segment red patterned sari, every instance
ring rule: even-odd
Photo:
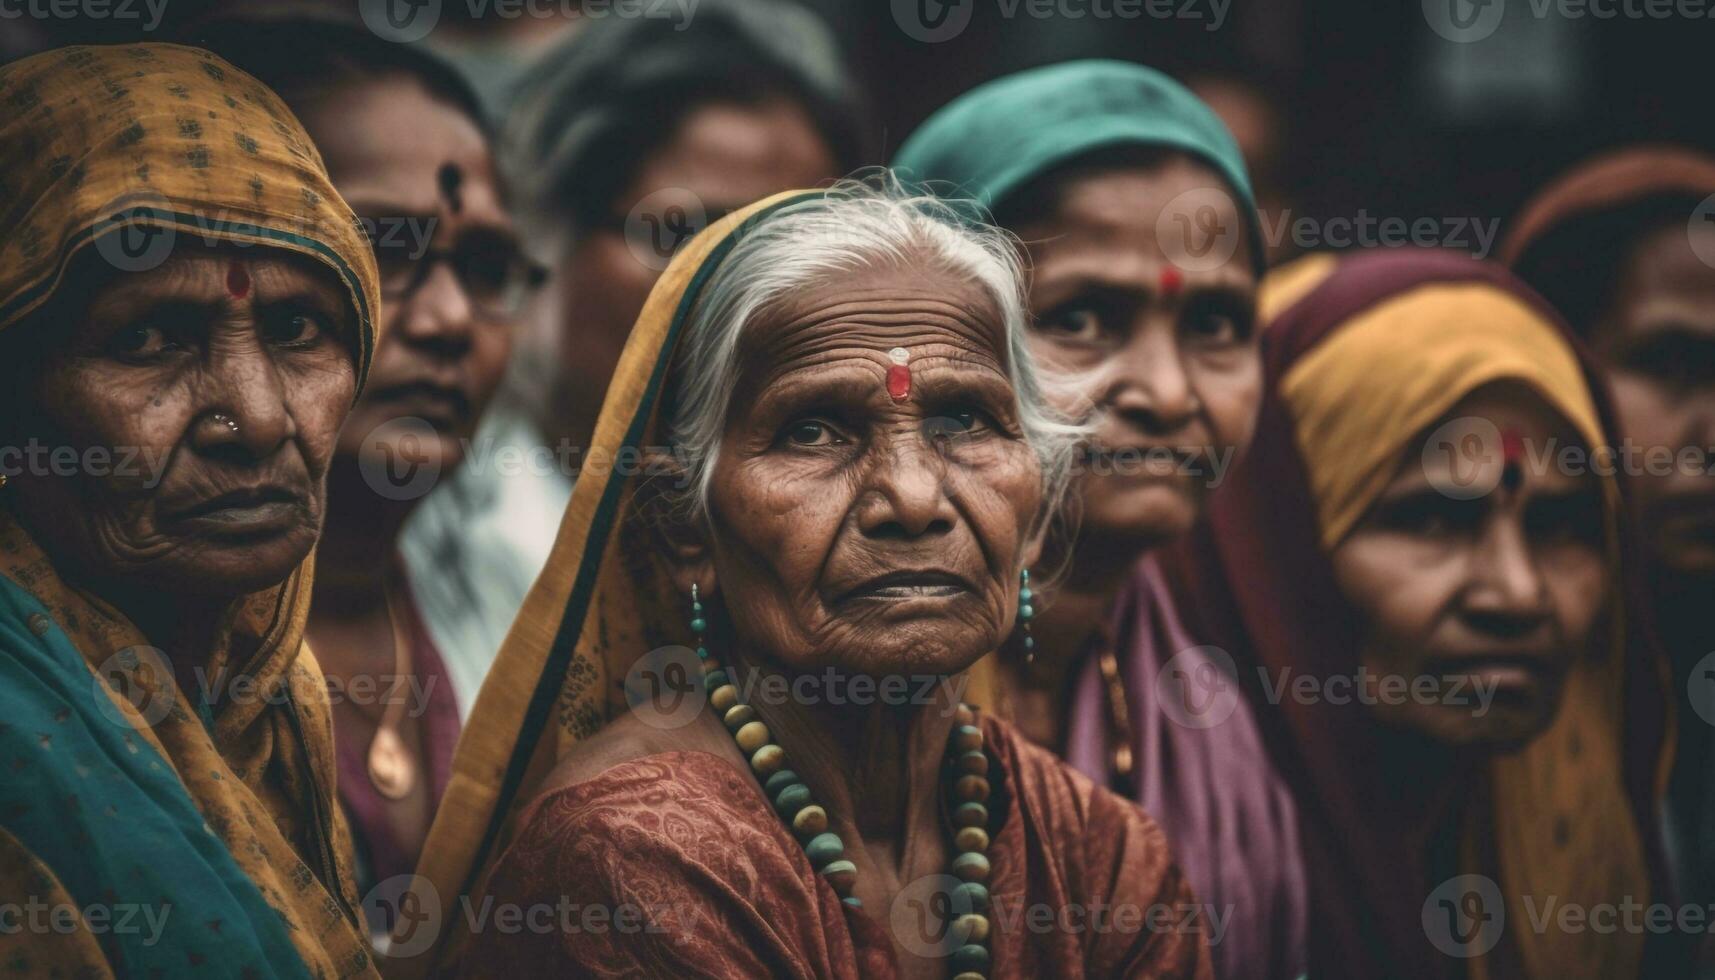
[[[515,933],[480,928],[463,963],[468,976],[710,977],[731,978],[781,977],[886,980],[900,975],[892,935],[913,953],[929,951],[939,939],[935,916],[909,885],[888,910],[851,910],[817,874],[750,774],[707,752],[653,754],[614,766],[595,778],[548,792],[523,812],[518,835],[497,863],[486,894],[471,902],[471,915],[519,915],[526,926]],[[1226,914],[1199,906],[1157,826],[1138,808],[1091,782],[996,719],[984,717],[985,742],[1003,774],[991,848],[991,977],[1109,978],[1210,977],[1208,942],[1220,939]]]

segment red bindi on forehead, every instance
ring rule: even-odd
[[[241,262],[233,261],[229,267],[226,278],[226,287],[229,294],[232,298],[242,300],[248,296],[251,288],[251,278]]]
[[[1504,464],[1500,483],[1509,490],[1516,490],[1522,485],[1524,476],[1522,464],[1525,450],[1524,438],[1517,429],[1507,428],[1501,434],[1501,445]]]
[[[888,355],[890,363],[885,379],[886,390],[893,402],[902,402],[911,396],[911,370],[909,364],[909,353],[904,347],[895,347],[890,350]]]

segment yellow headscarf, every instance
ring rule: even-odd
[[[1462,399],[1487,383],[1504,380],[1525,384],[1570,424],[1591,450],[1608,445],[1589,382],[1567,338],[1517,287],[1503,288],[1485,278],[1456,279],[1443,272],[1364,307],[1290,360],[1277,385],[1315,509],[1315,535],[1325,553],[1338,546],[1379,496],[1396,471],[1400,454]],[[1609,642],[1573,668],[1552,727],[1521,750],[1489,761],[1487,785],[1478,795],[1490,808],[1471,814],[1461,835],[1461,868],[1494,876],[1507,900],[1506,928],[1527,976],[1637,976],[1645,937],[1633,934],[1537,932],[1521,897],[1532,897],[1537,917],[1548,897],[1589,908],[1628,897],[1647,903],[1652,895],[1648,852],[1627,791],[1625,740],[1628,653],[1619,544],[1620,493],[1613,477],[1601,478],[1610,573]],[[1283,286],[1270,341],[1292,351],[1305,343],[1301,336],[1280,336],[1288,320],[1326,317],[1310,310],[1347,302],[1315,292],[1336,270],[1331,258],[1316,257]],[[1489,976],[1495,969],[1487,956],[1470,960],[1472,977]]]
[[[0,69],[0,230],[0,330],[14,326],[53,297],[74,257],[93,248],[121,270],[144,271],[163,260],[176,242],[206,241],[289,250],[327,265],[347,287],[358,324],[360,380],[377,340],[378,278],[371,248],[356,218],[331,186],[319,154],[291,111],[266,87],[207,52],[169,44],[56,49]],[[130,689],[170,701],[166,716],[150,724],[128,698],[114,692],[110,700],[139,738],[169,763],[212,830],[281,918],[312,976],[374,976],[352,884],[350,840],[337,809],[328,700],[322,674],[302,642],[311,590],[312,556],[285,582],[237,601],[206,664],[213,676],[247,675],[271,698],[225,699],[214,706],[211,731],[172,679],[143,670],[129,676]],[[11,517],[0,510],[0,573],[31,595],[84,656],[91,671],[148,640],[111,606],[62,582],[50,560]],[[72,975],[99,975],[110,969],[86,935],[53,945],[33,936],[32,966]],[[0,834],[0,895],[42,894],[42,869],[10,834]],[[52,627],[32,618],[30,631],[45,637]]]

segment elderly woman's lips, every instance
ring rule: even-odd
[[[976,591],[967,580],[953,573],[935,570],[890,573],[867,581],[843,594],[842,601],[856,599],[898,599],[951,597]]]
[[[212,527],[256,533],[293,525],[302,520],[303,502],[300,496],[283,488],[268,487],[229,492],[170,513],[168,517],[171,523],[194,523]]]

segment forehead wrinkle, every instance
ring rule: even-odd
[[[748,371],[740,378],[738,403],[752,403],[761,410],[776,401],[818,396],[836,400],[849,399],[894,412],[902,408],[886,396],[883,380],[890,362],[882,352],[861,348],[844,348],[795,364],[780,366],[762,378]],[[918,355],[912,359],[915,394],[906,405],[920,404],[925,396],[955,388],[955,370],[969,378],[972,367],[981,372],[976,378],[963,382],[991,390],[997,385],[1010,392],[1010,380],[992,360],[957,349],[944,347],[937,351]],[[841,369],[842,363],[855,362],[851,367],[864,369],[861,375],[852,369]]]
[[[747,353],[770,358],[789,358],[804,350],[824,349],[830,344],[868,340],[888,348],[930,342],[924,335],[959,346],[998,349],[994,328],[986,326],[951,304],[925,304],[893,310],[876,310],[873,304],[848,304],[840,308],[826,309],[775,328],[759,329],[751,333]]]

